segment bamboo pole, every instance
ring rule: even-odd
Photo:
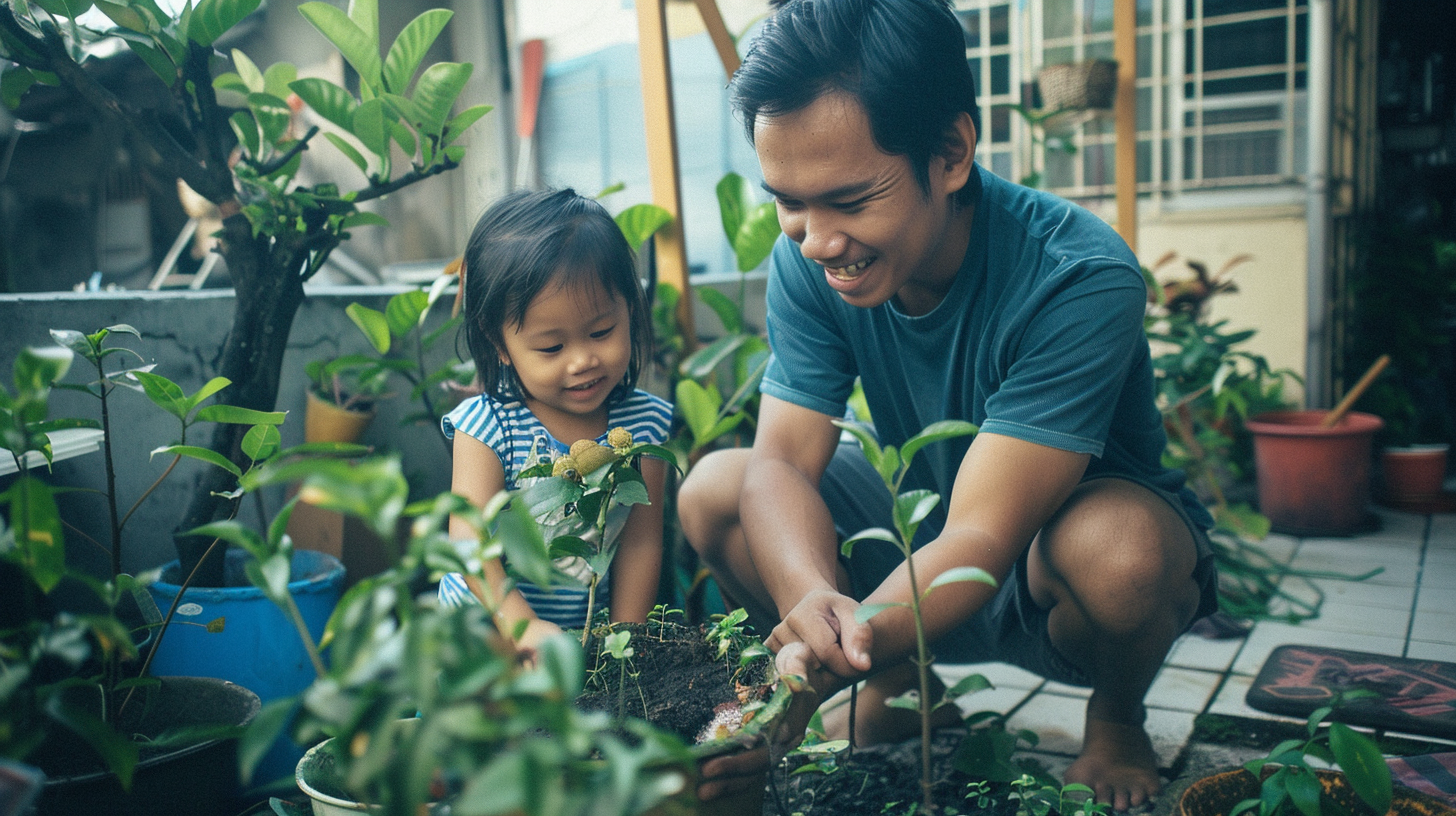
[[[741,64],[732,35],[728,30],[715,0],[694,0],[707,31],[724,67],[725,73],[730,79]]]
[[[682,213],[678,155],[676,146],[665,8],[665,0],[636,0],[639,40],[639,57],[649,171],[653,202],[672,215],[672,221],[654,233],[654,247],[658,279],[676,286],[682,295],[678,305],[677,319],[686,349],[691,350],[696,344],[686,250],[681,223]]]
[[[1136,0],[1114,0],[1114,56],[1118,63],[1115,105],[1115,183],[1118,232],[1136,255],[1138,247],[1137,234],[1137,134],[1136,88],[1137,63]]]

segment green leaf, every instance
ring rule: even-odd
[[[320,0],[315,0],[298,6],[299,12],[336,47],[344,58],[373,90],[380,90],[382,66],[379,50],[377,14],[374,18],[372,31],[365,27],[338,8]],[[372,0],[357,0],[352,5],[359,9],[372,4]],[[361,13],[360,18],[364,20],[364,26],[370,25],[367,13]]]
[[[742,176],[734,172],[729,172],[720,179],[715,188],[716,195],[719,205],[721,223],[725,234],[731,245],[735,242],[741,226],[745,220],[753,198],[750,183]]]
[[[736,302],[720,291],[709,286],[705,286],[694,289],[700,299],[712,309],[725,330],[730,336],[721,339],[729,339],[733,335],[739,335],[745,331],[745,327],[741,311]]]
[[[256,461],[269,458],[281,448],[281,435],[275,425],[255,425],[245,434],[241,444],[242,451],[252,460]]]
[[[717,413],[722,401],[715,391],[710,391],[692,380],[684,379],[679,381],[676,390],[677,406],[695,439],[704,438],[710,433],[717,421]]]
[[[0,99],[8,109],[13,110],[19,106],[25,94],[37,81],[35,74],[30,69],[20,66],[10,66],[0,76]]]
[[[229,124],[247,154],[254,157],[258,156],[261,150],[261,143],[259,131],[250,112],[244,111],[237,111],[229,117]]]
[[[934,588],[952,583],[972,581],[987,584],[993,587],[997,586],[998,582],[990,573],[979,567],[963,566],[947,570],[939,574],[925,590],[926,595]]]
[[[532,778],[536,770],[528,761],[527,753],[520,751],[501,751],[483,769],[472,776],[452,808],[458,808],[461,813],[479,813],[500,814],[520,812],[525,807],[528,789],[524,781]]]
[[[140,382],[146,395],[156,405],[179,419],[186,420],[192,407],[181,388],[168,378],[149,372],[137,371],[130,375]]]
[[[481,104],[469,107],[450,120],[446,127],[443,142],[448,144],[456,140],[472,125],[479,119],[491,111],[493,106]]]
[[[104,14],[114,23],[122,28],[144,35],[149,33],[147,18],[130,6],[105,0],[95,0],[94,6]]]
[[[374,349],[381,354],[387,353],[391,346],[391,339],[389,323],[385,315],[379,311],[353,301],[346,308],[346,313],[363,334]]]
[[[679,372],[682,376],[695,380],[703,380],[710,376],[718,366],[751,338],[743,334],[730,334],[719,339],[690,355],[679,366]],[[705,289],[700,291],[706,303],[710,300],[706,295],[717,290]]]
[[[198,0],[188,21],[186,36],[193,41],[203,46],[211,46],[216,40],[259,7],[261,0]]]
[[[927,517],[940,502],[940,496],[932,490],[914,490],[903,493],[896,497],[894,508],[894,516],[898,525],[907,530],[912,527],[917,525]]]
[[[673,217],[666,209],[654,204],[643,203],[631,206],[619,213],[614,219],[634,252],[639,251],[643,243],[660,229],[673,221]]]
[[[29,0],[51,14],[74,19],[80,16],[92,7],[91,0]]]
[[[297,78],[297,70],[294,65],[284,62],[278,62],[270,66],[264,73],[264,92],[286,101],[291,91],[291,85]]]
[[[273,743],[287,725],[300,704],[298,698],[290,696],[266,702],[240,737],[238,743],[238,759],[244,784],[248,785],[258,764],[271,748]]]
[[[862,540],[878,540],[887,542],[894,545],[899,549],[901,545],[899,539],[892,531],[882,528],[870,528],[848,538],[841,546],[841,552],[844,556],[849,557],[855,544]]]
[[[917,452],[926,445],[935,442],[976,433],[979,427],[971,423],[959,420],[944,420],[930,424],[904,443],[901,449],[901,458],[907,467]]]
[[[400,122],[395,122],[391,129],[392,137],[406,155],[411,157],[415,156],[418,146],[413,133],[408,126]]]
[[[151,452],[152,457],[158,454],[181,456],[204,461],[224,469],[236,476],[241,476],[241,469],[227,458],[207,448],[185,445],[173,445],[156,448]]]
[[[50,698],[46,704],[47,714],[84,739],[104,761],[106,765],[118,777],[124,789],[129,787],[138,756],[138,746],[127,737],[119,733],[102,719],[80,707],[68,705],[59,694]]]
[[[65,376],[74,358],[74,353],[68,348],[57,346],[23,348],[16,357],[12,375],[20,395],[42,393],[51,387],[53,383]]]
[[[429,304],[429,294],[422,289],[407,291],[394,296],[386,303],[385,316],[391,334],[398,337],[405,337],[424,321]]]
[[[238,49],[232,49],[231,55],[239,77],[250,93],[265,93],[265,81],[263,73],[257,66],[245,53]]]
[[[740,272],[749,272],[756,268],[770,255],[781,230],[777,217],[777,207],[771,203],[764,203],[749,210],[737,233],[732,237],[731,242],[737,261],[737,267]]]
[[[878,472],[883,457],[879,445],[870,433],[857,423],[852,423],[834,419],[833,424],[841,429],[848,432],[858,441],[865,456],[870,465]]]
[[[453,15],[452,11],[445,9],[432,9],[421,14],[409,23],[391,45],[383,66],[384,90],[398,94],[404,94],[426,53]]]
[[[856,609],[854,615],[856,622],[863,624],[882,612],[888,609],[898,607],[904,607],[909,606],[902,602],[888,603],[864,604]]]
[[[202,421],[231,424],[264,425],[281,425],[286,417],[286,412],[266,412],[229,405],[208,405],[198,411],[197,420]]]
[[[387,227],[391,224],[386,218],[376,213],[365,211],[357,211],[343,218],[340,224],[342,229],[349,229],[362,226],[376,226]]]
[[[49,592],[57,586],[65,573],[65,548],[59,511],[54,499],[54,490],[46,483],[34,477],[23,476],[15,480],[0,496],[10,505],[10,524],[15,533],[15,545],[20,549],[24,565],[32,578],[43,591]]]
[[[979,691],[993,688],[992,683],[983,675],[976,672],[965,677],[946,690],[945,696],[949,699],[953,699]]]
[[[1295,770],[1291,769],[1287,780],[1286,787],[1290,801],[1299,811],[1304,816],[1321,816],[1320,800],[1323,788],[1318,778],[1313,772],[1306,769]]]
[[[420,76],[410,100],[418,107],[422,120],[419,124],[421,132],[434,135],[442,134],[455,103],[472,73],[473,67],[470,63],[450,63],[442,62],[429,66]]]
[[[366,148],[376,155],[383,157],[389,155],[390,135],[390,126],[393,120],[386,121],[385,103],[379,99],[372,99],[359,105],[355,110],[350,130]]]
[[[326,120],[343,129],[352,132],[354,113],[358,106],[357,100],[345,89],[336,84],[321,78],[309,77],[289,82],[287,87],[297,95],[311,108]]]
[[[1374,741],[1337,721],[1329,726],[1329,737],[1330,747],[1340,768],[1346,775],[1355,791],[1376,813],[1383,814],[1390,810],[1392,795],[1392,779],[1390,769]]]
[[[276,145],[286,132],[291,118],[291,111],[285,100],[266,93],[253,93],[248,96],[249,107],[260,127],[264,141],[271,145]]]
[[[363,173],[367,176],[368,172],[368,162],[358,150],[351,144],[337,134],[330,132],[325,132],[325,137],[352,162]],[[343,228],[348,228],[346,223]]]
[[[551,539],[549,546],[549,554],[552,559],[558,559],[564,557],[579,557],[585,559],[595,554],[595,548],[588,542],[578,536],[562,535]]]
[[[231,385],[231,381],[224,377],[214,377],[192,395],[186,399],[189,411],[211,396]]]
[[[920,709],[920,698],[918,690],[910,690],[886,700],[885,705],[889,707],[918,712]]]

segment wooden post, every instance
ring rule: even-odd
[[[636,0],[639,38],[639,57],[648,161],[653,203],[666,210],[674,219],[655,233],[655,255],[658,279],[673,285],[681,292],[677,316],[686,349],[691,350],[696,344],[687,259],[681,221],[682,212],[665,13],[665,0]]]
[[[730,79],[741,64],[733,38],[728,30],[715,0],[695,0],[701,18],[724,67],[725,73]]]
[[[1114,56],[1118,63],[1117,88],[1114,112],[1115,118],[1115,179],[1117,222],[1117,230],[1135,254],[1138,248],[1137,237],[1137,61],[1136,0],[1114,0]]]

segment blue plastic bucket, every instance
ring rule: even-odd
[[[316,673],[294,625],[259,589],[247,583],[244,566],[251,557],[246,551],[229,547],[225,565],[226,583],[243,585],[218,588],[189,588],[156,649],[150,673],[154,676],[183,676],[212,677],[228,680],[253,691],[263,703],[297,694],[309,686]],[[345,570],[340,560],[328,554],[309,550],[295,550],[292,565],[294,579],[288,587],[313,638],[316,643],[342,594]],[[290,775],[303,750],[281,736],[255,773],[254,780],[265,781]],[[160,580],[148,586],[164,614],[177,594],[181,579],[179,562],[173,561],[163,567]],[[205,625],[221,617],[225,621],[221,632],[208,632]]]

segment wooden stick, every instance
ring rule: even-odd
[[[1369,368],[1360,379],[1347,393],[1340,403],[1326,413],[1320,425],[1323,429],[1334,427],[1379,374],[1383,371],[1390,361],[1389,354],[1380,356]]]

